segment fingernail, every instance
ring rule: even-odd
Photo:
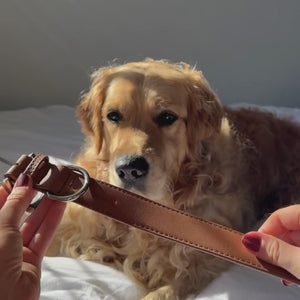
[[[243,237],[242,242],[244,246],[248,249],[252,251],[257,252],[260,250],[261,242],[261,237],[257,234],[255,234],[251,233],[253,234],[248,234]]]
[[[27,186],[29,182],[29,176],[27,174],[21,173],[17,179],[15,183],[15,186],[18,187]]]
[[[287,287],[293,284],[289,281],[282,279],[281,281],[283,285]]]

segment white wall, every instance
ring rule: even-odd
[[[11,109],[28,106],[42,106],[60,103],[74,105],[78,103],[80,92],[89,87],[89,74],[93,69],[107,64],[117,58],[120,62],[143,59],[147,57],[169,59],[174,62],[183,61],[194,64],[202,70],[224,103],[244,102],[285,106],[300,106],[300,0],[292,0],[148,0],[0,0],[0,109]]]

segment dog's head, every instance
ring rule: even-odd
[[[188,65],[172,65],[163,61],[148,61],[138,63],[131,63],[116,67],[101,69],[94,74],[92,85],[89,92],[85,94],[78,111],[85,132],[89,135],[94,154],[100,159],[109,162],[109,179],[110,183],[133,191],[160,202],[169,194],[178,177],[181,168],[185,161],[196,157],[202,140],[209,138],[220,130],[223,111],[220,102],[209,86],[202,73],[192,70]]]

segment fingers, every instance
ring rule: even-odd
[[[23,241],[23,245],[27,247],[37,231],[42,223],[46,217],[48,211],[52,203],[52,201],[48,199],[43,199],[32,214],[28,217],[20,229],[22,233]]]
[[[46,251],[53,238],[55,232],[62,218],[65,207],[65,204],[48,199],[44,199],[35,211],[28,218],[21,228],[23,240],[23,268],[36,272],[36,271],[40,272],[41,262]],[[36,194],[36,192],[32,187],[32,179],[27,175],[21,174],[17,180],[10,194],[8,197],[5,190],[0,187],[0,228],[14,228],[18,230],[22,217]]]
[[[26,221],[22,227],[22,232],[24,244],[30,251],[24,251],[24,261],[35,265],[39,267],[43,257],[45,254],[53,238],[57,228],[59,225],[62,218],[65,207],[65,203],[55,201],[48,199],[44,199],[38,207]]]
[[[0,226],[13,226],[18,227],[21,219],[24,213],[30,204],[32,199],[36,192],[32,188],[32,181],[30,177],[25,174],[21,174],[18,178],[12,191],[8,196],[3,206],[0,211]],[[2,199],[3,201],[3,196]]]
[[[0,209],[2,208],[6,201],[8,195],[9,195],[5,188],[2,186],[0,186]]]
[[[300,229],[300,205],[293,205],[278,210],[273,213],[265,222],[260,228],[258,231],[264,233],[278,237],[284,234],[289,231],[299,231]]]
[[[285,269],[298,278],[300,278],[300,249],[296,246],[290,244],[273,236],[265,234],[261,232],[251,232],[246,234],[243,238],[242,242],[247,249],[259,258],[267,262],[281,267]]]
[[[280,235],[280,239],[292,245],[300,247],[300,231],[289,231],[287,232],[281,236]]]

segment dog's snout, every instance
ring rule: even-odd
[[[140,156],[131,156],[127,155],[121,157],[117,159],[115,167],[116,172],[120,179],[126,184],[133,185],[137,182],[139,182],[143,179],[144,179],[147,174],[149,170],[149,165],[147,161],[144,157]]]

